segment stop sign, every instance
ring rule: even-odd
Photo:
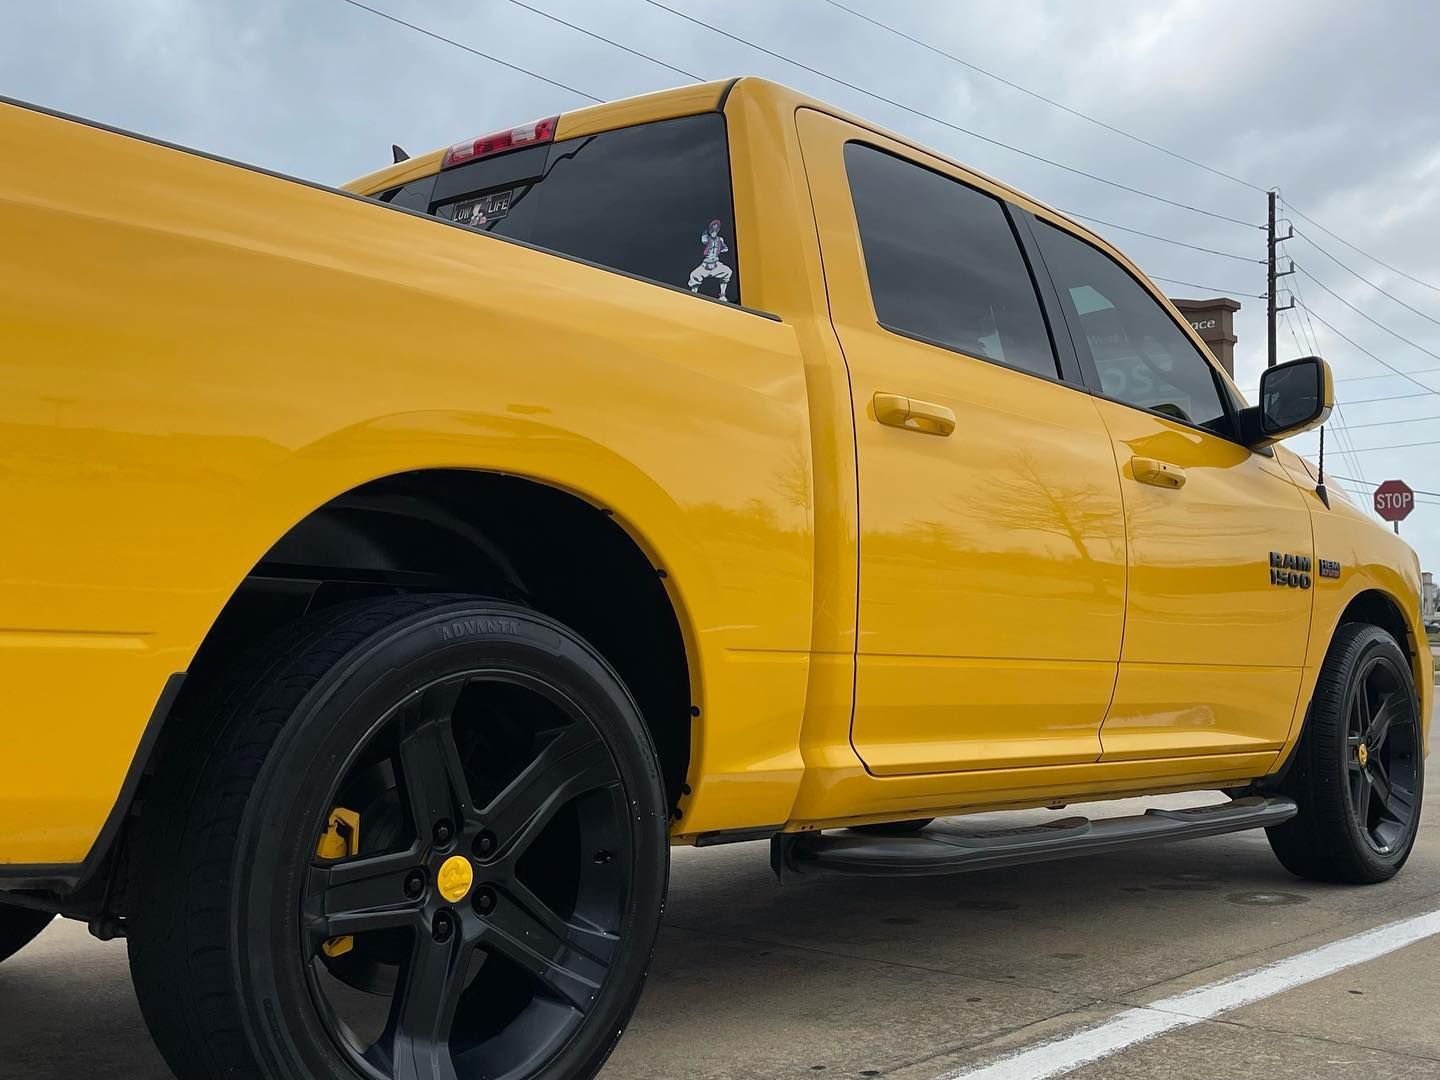
[[[1392,522],[1398,522],[1406,518],[1411,512],[1415,504],[1414,492],[1407,484],[1400,480],[1387,480],[1377,487],[1373,496],[1373,503],[1376,513],[1385,520]]]

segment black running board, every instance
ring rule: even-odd
[[[1140,843],[1189,839],[1278,825],[1292,818],[1298,809],[1293,801],[1283,796],[1248,796],[1224,804],[1176,810],[1150,809],[1137,816],[1093,820],[1077,816],[1033,826],[983,831],[940,825],[911,836],[886,837],[848,833],[781,833],[772,839],[772,866],[782,882],[799,876],[834,875],[873,877],[929,876],[988,869],[1112,851]]]

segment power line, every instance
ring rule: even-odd
[[[1395,450],[1419,447],[1423,447],[1440,445],[1440,440],[1432,440],[1419,442],[1370,447],[1361,447],[1356,449],[1355,453],[1362,453],[1380,451]]]
[[[499,65],[524,74],[597,103],[603,103],[603,99],[584,91],[482,51],[381,10],[367,5],[357,0],[341,0],[341,2],[407,28],[415,32],[458,48]]]
[[[1307,317],[1312,316],[1333,333],[1359,351],[1397,374],[1405,377],[1408,381],[1432,394],[1440,395],[1440,389],[1428,386],[1414,378],[1408,373],[1394,366],[1358,344],[1338,330],[1301,300],[1300,305],[1307,314]]]
[[[1389,292],[1379,285],[1350,267],[1312,239],[1309,235],[1298,229],[1294,229],[1294,235],[1302,239],[1321,254],[1351,275],[1381,294],[1415,314],[1439,326],[1440,321],[1434,318]]]
[[[1343,460],[1347,455],[1348,448],[1349,465],[1363,476],[1363,467],[1358,457],[1353,453],[1354,439],[1350,434],[1344,415],[1341,402],[1337,399],[1335,405],[1335,426],[1338,446]],[[1287,310],[1283,312],[1285,324],[1296,346],[1297,353],[1314,355],[1319,353],[1318,345],[1312,349],[1308,341],[1304,345],[1300,339],[1305,336],[1303,324]],[[1297,325],[1301,330],[1297,336]]]
[[[1352,430],[1375,427],[1387,427],[1393,425],[1407,423],[1440,421],[1440,415],[1378,421],[1355,425],[1350,425]]]
[[[1436,353],[1391,329],[1346,300],[1307,270],[1292,259],[1292,266],[1327,293],[1354,312],[1397,339],[1424,353],[1436,359],[1440,359],[1440,353]]]
[[[1377,487],[1380,485],[1362,479],[1358,480],[1354,478],[1341,476],[1337,476],[1334,478],[1344,481],[1354,483],[1360,483],[1370,487]],[[1416,495],[1427,496],[1431,496],[1440,499],[1440,492],[1434,492],[1417,489],[1412,489]]]
[[[889,105],[984,142],[1083,177],[1178,208],[1251,228],[1260,228],[1251,222],[1177,201],[1047,158],[949,121],[858,85],[840,77],[801,62],[655,0],[643,0],[647,4],[768,56]]]
[[[1359,404],[1376,403],[1427,397],[1437,393],[1433,388],[1427,393],[1416,393],[1356,399],[1351,399],[1349,404],[1353,406]]]
[[[1413,282],[1440,294],[1440,287],[1422,280],[1374,256],[1345,240],[1312,218],[1305,214],[1287,200],[1286,205],[1293,213],[1345,246],[1375,263]]]
[[[1069,114],[1196,167],[1256,191],[1266,190],[1255,184],[1172,150],[1057,101],[1003,77],[843,4],[835,0],[825,0],[825,2],[889,33],[919,46]]]
[[[1241,296],[1248,298],[1263,299],[1263,295],[1234,290],[1224,289],[1150,274],[1146,275],[1153,280],[1187,287],[1222,295]]]
[[[699,82],[705,81],[701,76],[682,68],[676,66],[642,51],[630,47],[563,19],[520,0],[507,0],[509,3],[630,54]]]
[[[1354,377],[1335,378],[1336,383],[1352,383],[1362,381],[1370,381],[1395,378],[1395,374],[1387,373],[1388,374]],[[1421,369],[1408,372],[1411,375],[1420,375],[1440,372],[1440,367]],[[1303,344],[1297,340],[1297,347],[1308,351],[1311,347],[1308,341]],[[1247,389],[1258,389],[1253,386]]]
[[[1183,241],[1129,227],[1071,211],[1060,211],[1070,217],[1112,228],[1197,251],[1225,257],[1248,263],[1264,265],[1266,261],[1251,257],[1196,245]],[[831,3],[836,0],[824,0]]]

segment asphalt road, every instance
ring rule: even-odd
[[[942,1080],[1120,1016],[1134,1006],[1157,1002],[1398,920],[1440,909],[1440,787],[1425,800],[1428,822],[1409,865],[1392,883],[1366,888],[1315,885],[1290,877],[1273,858],[1262,834],[1245,833],[1112,855],[944,879],[775,884],[763,844],[677,853],[669,908],[650,983],[638,1015],[603,1077],[607,1080],[736,1080],[815,1076]],[[1355,965],[1118,1051],[1064,1073],[1078,1080],[1109,1078],[1276,1077],[1440,1078],[1440,934],[1381,955],[1362,952]],[[124,944],[94,942],[80,925],[56,924],[33,946],[0,967],[0,1077],[44,1080],[102,1077],[163,1080],[169,1076],[149,1042],[129,986]],[[1019,1066],[1002,1065],[987,1076],[1024,1078]],[[1135,812],[1110,803],[1096,812]]]

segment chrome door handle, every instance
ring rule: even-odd
[[[876,420],[883,424],[912,431],[941,436],[949,436],[957,426],[954,412],[945,406],[900,395],[881,392],[875,392],[872,402]]]

